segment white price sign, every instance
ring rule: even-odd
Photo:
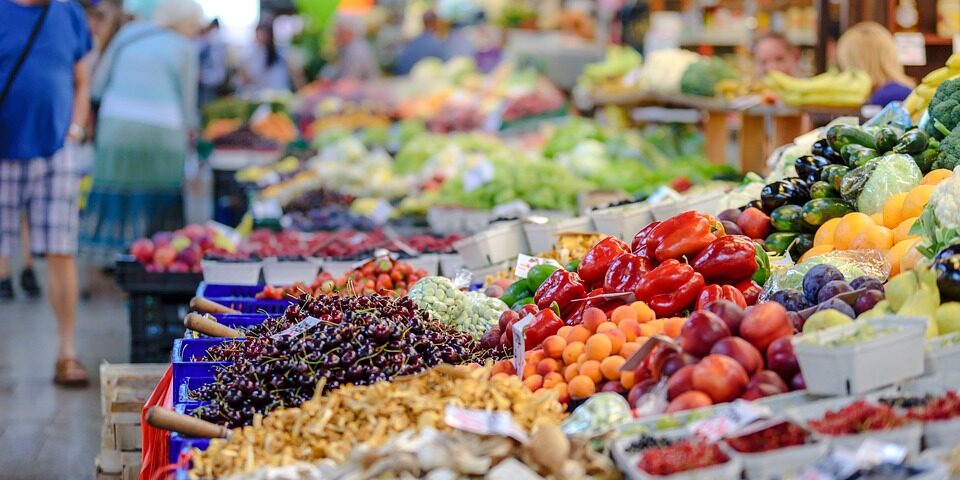
[[[524,318],[514,323],[512,327],[513,348],[514,360],[514,365],[518,376],[522,379],[523,374],[525,351],[525,333],[526,329],[535,318],[533,314],[527,314]]]
[[[518,278],[526,278],[530,269],[538,265],[548,264],[553,265],[559,268],[563,267],[557,262],[555,260],[519,254],[517,260],[514,272]]]

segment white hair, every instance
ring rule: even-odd
[[[153,22],[162,27],[169,28],[180,27],[201,28],[204,24],[204,13],[200,4],[195,0],[160,0],[153,13]]]

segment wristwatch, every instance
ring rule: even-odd
[[[85,136],[85,130],[81,125],[74,123],[70,123],[68,130],[68,136],[73,138],[77,140],[82,140]]]

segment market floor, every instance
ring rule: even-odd
[[[82,389],[67,389],[55,387],[52,380],[56,351],[55,322],[51,308],[45,299],[26,299],[18,290],[18,299],[11,303],[0,303],[0,480],[37,479],[94,479],[94,459],[100,448],[101,413],[98,369],[101,362],[123,363],[127,361],[129,348],[129,329],[124,298],[116,292],[101,293],[79,304],[77,333],[80,358],[92,374],[90,386]],[[38,274],[45,269],[39,264]]]

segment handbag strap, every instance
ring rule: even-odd
[[[44,23],[51,6],[51,1],[44,5],[25,45],[11,71],[0,95],[0,107],[4,103],[21,68],[28,56],[35,42]]]

